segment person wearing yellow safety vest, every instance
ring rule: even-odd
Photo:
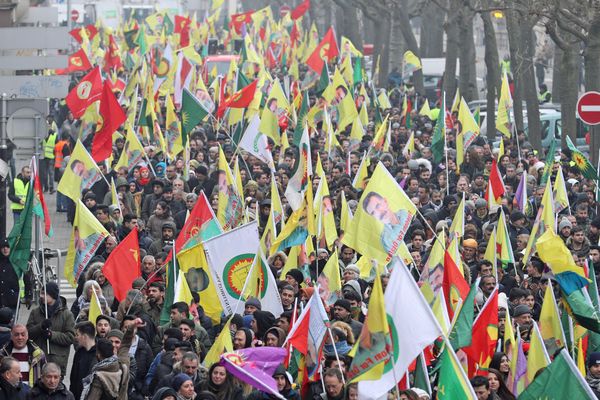
[[[57,140],[57,132],[58,130],[52,116],[47,117],[48,126],[48,133],[42,142],[42,157],[40,161],[40,174],[42,187],[44,192],[49,190],[51,194],[54,193],[54,159],[55,157],[54,150]]]
[[[13,213],[14,219],[15,224],[20,216],[22,210],[23,210],[30,182],[31,175],[31,171],[29,166],[24,166],[21,171],[13,181],[9,188],[8,198],[11,202],[11,209]]]

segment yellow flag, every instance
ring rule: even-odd
[[[404,74],[410,74],[413,72],[422,68],[421,60],[411,51],[410,50],[405,52],[403,57],[404,67]]]
[[[557,214],[561,212],[561,211],[570,207],[563,173],[561,164],[559,167],[554,184],[554,188],[553,192],[554,198],[554,213]],[[548,183],[550,180],[548,178]]]
[[[419,115],[427,116],[428,118],[432,119],[431,116],[431,111],[428,100],[426,99],[425,98],[423,105],[420,110],[419,113]]]
[[[177,253],[177,258],[180,270],[188,275],[198,279],[202,279],[203,285],[203,289],[199,291],[200,299],[200,304],[203,308],[206,315],[210,317],[213,322],[218,323],[223,310],[216,291],[216,287],[212,279],[202,244],[200,241],[199,243],[184,249]]]
[[[326,177],[322,174],[313,205],[317,215],[317,237],[320,238],[324,234],[328,248],[332,248],[338,237],[333,211],[333,207],[329,190]]]
[[[75,287],[81,274],[85,269],[97,250],[109,233],[88,208],[78,198],[76,201],[76,209],[70,243],[65,261],[65,276],[71,285]]]
[[[536,374],[539,370],[548,366],[550,362],[550,360],[538,327],[536,323],[532,323],[533,328],[531,332],[529,351],[527,357],[527,373],[528,381],[531,382],[534,380]]]
[[[345,193],[342,189],[341,194],[341,204],[340,225],[340,229],[343,233],[349,228],[351,221],[353,217],[352,212],[349,207],[345,195]]]
[[[281,141],[279,123],[277,116],[270,108],[265,107],[262,113],[259,128],[259,132],[264,134],[269,137],[272,138],[276,145],[279,145]]]
[[[402,240],[416,212],[415,206],[382,163],[379,163],[363,193],[350,227],[343,237],[343,243],[361,253],[382,262],[389,262],[392,256],[396,254],[399,244]]]
[[[337,107],[339,113],[338,120],[338,130],[342,131],[358,117],[358,112],[353,98],[339,70],[335,68],[333,79],[331,85],[334,90],[334,97],[332,101],[332,104]]]
[[[81,198],[82,191],[86,189],[90,189],[93,184],[103,178],[100,170],[85,148],[80,141],[77,141],[61,179],[57,187],[58,191],[76,202]]]
[[[244,215],[243,199],[237,188],[231,171],[227,163],[225,156],[221,147],[219,147],[219,152],[218,191],[218,206],[217,217],[224,231],[230,230],[236,227],[242,223]]]
[[[340,51],[341,55],[349,58],[352,57],[363,57],[363,55],[354,45],[351,40],[344,36],[341,37],[341,42]]]
[[[510,93],[509,84],[506,72],[504,72],[502,79],[500,97],[498,104],[498,109],[496,121],[496,129],[504,135],[509,138],[511,137],[512,127],[512,116],[511,116],[513,101]]]
[[[318,279],[319,287],[319,295],[328,305],[332,305],[340,296],[342,287],[337,249],[335,249],[329,258]]]
[[[291,270],[297,268],[299,264],[298,260],[300,255],[301,249],[301,245],[297,245],[290,248],[288,256],[285,264],[281,272],[279,280],[285,280],[285,275]]]
[[[375,380],[380,377],[383,373],[386,362],[390,356],[388,351],[390,343],[389,334],[389,330],[385,308],[384,297],[380,276],[377,275],[374,282],[373,291],[370,298],[368,313],[360,335],[358,348],[348,372],[348,379],[352,382],[357,382],[363,380]]]
[[[293,212],[287,220],[285,226],[271,245],[270,254],[273,254],[278,251],[304,243],[308,235],[308,226],[309,212],[307,209],[307,202],[303,201],[300,208]],[[311,187],[310,183],[307,187]]]
[[[464,226],[465,220],[464,222],[465,210],[465,197],[463,193],[461,201],[454,215],[451,226],[449,231],[452,236],[462,238],[464,235]]]
[[[189,305],[192,303],[193,299],[192,294],[190,289],[186,278],[182,270],[180,268],[177,281],[175,289],[174,302],[184,302]]]
[[[566,345],[566,338],[562,327],[558,308],[555,300],[551,282],[549,282],[545,292],[539,319],[539,326],[541,334],[547,349],[552,355],[557,350]]]
[[[584,355],[583,344],[583,337],[578,340],[577,353],[577,366],[582,376],[586,376],[585,353]]]
[[[558,275],[562,273],[571,272],[573,273],[586,282],[589,282],[585,276],[584,269],[580,267],[576,264],[570,251],[566,246],[563,240],[551,230],[548,230],[540,236],[536,244],[538,256],[547,264],[555,275]]]
[[[460,106],[458,114],[459,132],[463,137],[463,153],[473,142],[480,133],[480,129],[471,112],[464,98],[461,98]]]
[[[274,215],[274,223],[277,224],[281,223],[282,229],[284,225],[283,218],[283,208],[276,181],[272,174],[271,181],[271,209]]]
[[[356,174],[354,178],[352,183],[353,187],[359,190],[363,190],[367,185],[368,173],[368,169],[370,165],[370,158],[366,152],[365,152],[362,159]]]
[[[383,109],[388,109],[392,108],[392,106],[388,96],[385,90],[381,90],[379,96],[378,94],[377,99],[382,110]],[[405,100],[403,101],[406,101],[406,97],[405,95]],[[404,106],[403,109],[405,109]]]
[[[98,317],[102,315],[102,309],[94,287],[92,287],[92,292],[89,309],[88,316],[88,321],[93,322],[91,323],[96,324],[96,321]]]
[[[260,245],[263,253],[269,256],[271,255],[270,251],[272,242],[277,235],[276,226],[274,220],[274,215],[273,208],[271,207],[268,219],[264,227],[263,234],[260,241]]]
[[[457,112],[458,114],[461,101],[460,89],[458,88],[457,87],[454,99],[452,105],[451,109],[451,113]]]
[[[177,116],[171,96],[167,94],[166,99],[166,142],[167,152],[172,159],[183,150],[181,131],[181,124]]]
[[[228,320],[208,352],[204,360],[204,366],[207,368],[220,361],[220,355],[224,352],[229,352],[233,351],[233,344],[231,339],[230,324],[230,320]]]

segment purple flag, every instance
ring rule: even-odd
[[[526,213],[527,201],[527,173],[528,172],[524,171],[514,197],[513,201],[513,205],[517,207],[521,212]]]
[[[514,374],[514,379],[512,383],[512,393],[516,396],[522,392],[528,384],[527,375],[527,360],[523,350],[523,342],[519,334],[517,340],[517,357]]]
[[[278,398],[285,399],[279,393],[275,379],[272,376],[279,365],[282,364],[287,354],[287,349],[278,347],[258,347],[254,348],[241,349],[234,352],[225,353],[221,355],[221,364],[224,365],[227,371],[237,378],[259,390],[277,396]]]

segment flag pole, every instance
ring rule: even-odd
[[[443,98],[442,109],[439,111],[442,112],[444,116],[444,124],[443,128],[444,140],[445,165],[446,177],[446,192],[448,197],[449,195],[449,179],[448,158],[448,154],[447,135],[445,122],[446,110],[446,95],[445,90],[443,94]]]
[[[330,326],[327,326],[327,330],[333,347],[336,360],[338,365],[338,369],[340,370],[342,378],[342,382],[345,387],[346,384],[346,380],[345,382],[344,374],[341,367],[339,355],[337,349],[335,345],[335,342]]]

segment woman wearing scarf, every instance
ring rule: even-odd
[[[243,400],[244,396],[243,395],[242,388],[235,382],[233,378],[222,365],[215,363],[209,369],[206,380],[201,383],[200,387],[202,391],[207,391],[215,395],[218,400]]]
[[[99,284],[93,280],[89,280],[84,283],[82,295],[72,304],[71,310],[76,322],[87,320],[90,304],[92,297],[92,291],[94,289],[104,315],[110,315],[110,309]],[[94,323],[96,321],[90,321]]]
[[[277,327],[272,327],[267,330],[264,338],[264,342],[265,346],[272,347],[281,347],[285,341],[287,335],[281,328]]]

